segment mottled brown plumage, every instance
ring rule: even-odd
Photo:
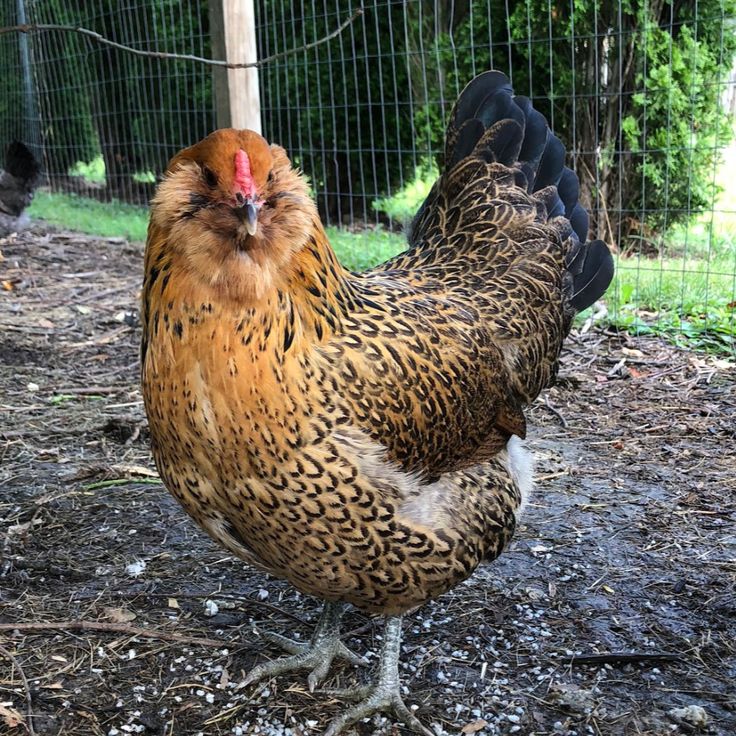
[[[523,409],[552,379],[563,340],[580,300],[601,294],[607,283],[576,293],[587,253],[565,215],[577,202],[560,203],[554,183],[534,192],[534,179],[547,176],[542,152],[555,149],[547,137],[540,143],[537,162],[518,159],[521,149],[533,150],[520,107],[498,119],[487,119],[488,98],[502,97],[500,111],[511,111],[512,97],[499,75],[473,82],[459,102],[449,127],[446,169],[413,222],[407,252],[364,274],[352,274],[337,262],[301,176],[292,169],[284,151],[249,131],[219,131],[174,158],[153,202],[143,298],[143,385],[156,462],[165,484],[200,525],[234,554],[325,600],[352,603],[366,612],[397,615],[441,594],[501,552],[513,533],[519,508],[531,482],[519,441],[526,431]],[[257,231],[245,227],[233,161],[246,152],[259,191]]]

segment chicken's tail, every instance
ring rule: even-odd
[[[36,184],[41,172],[41,167],[32,153],[26,145],[19,141],[14,141],[9,144],[6,152],[4,170],[8,174],[12,176],[28,188],[32,187]]]
[[[613,278],[613,260],[607,245],[599,240],[587,241],[589,222],[588,213],[579,201],[579,180],[573,170],[565,166],[565,150],[563,144],[551,131],[544,116],[534,108],[529,97],[515,96],[508,76],[496,71],[489,71],[478,76],[465,87],[454,106],[447,129],[444,172],[449,182],[454,179],[453,173],[464,166],[471,173],[476,166],[496,162],[514,169],[517,186],[523,187],[545,205],[547,221],[556,217],[556,228],[562,227],[561,239],[569,242],[565,260],[565,287],[570,305],[577,311],[585,309],[602,296]],[[410,237],[422,236],[417,231],[432,222],[431,213],[422,211],[431,203],[431,194],[415,218]],[[444,190],[445,197],[457,195],[458,204],[467,196],[460,188],[451,185]],[[472,174],[459,177],[468,182],[467,190],[473,187]],[[454,203],[445,201],[446,205],[451,210]]]

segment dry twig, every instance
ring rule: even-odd
[[[140,628],[119,623],[75,620],[56,622],[25,622],[0,624],[0,631],[15,631],[31,633],[42,633],[46,631],[95,631],[119,633],[129,635],[208,647],[228,647],[232,644],[225,641],[206,638],[193,637],[172,633]]]
[[[649,661],[680,661],[684,658],[680,654],[668,652],[613,652],[608,653],[585,655],[574,655],[568,658],[567,662],[571,665],[624,664]]]
[[[0,645],[0,654],[8,659],[17,671],[23,684],[27,705],[27,715],[26,724],[29,736],[37,736],[33,724],[33,706],[31,690],[26,676],[22,667],[16,657],[7,649]]]
[[[568,424],[565,418],[558,409],[557,409],[551,404],[547,395],[545,395],[544,402],[545,407],[559,420],[562,427],[567,429]]]

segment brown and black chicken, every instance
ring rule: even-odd
[[[531,459],[521,442],[525,434],[524,408],[553,380],[562,344],[575,314],[603,295],[613,275],[613,260],[604,242],[587,242],[588,215],[578,201],[578,179],[564,164],[565,149],[527,98],[514,96],[507,76],[491,71],[472,80],[459,97],[449,121],[443,171],[410,227],[407,251],[374,269],[357,275],[339,265],[303,178],[282,150],[251,131],[221,130],[175,155],[153,201],[146,256],[143,307],[142,380],[155,460],[165,484],[195,520],[231,553],[325,601],[322,617],[308,645],[273,636],[292,655],[254,668],[247,683],[293,669],[308,668],[310,689],[323,680],[335,656],[361,662],[339,639],[339,621],[346,603],[387,618],[376,682],[363,690],[364,700],[331,722],[328,736],[377,711],[388,711],[414,729],[429,733],[401,700],[398,666],[402,615],[455,586],[483,563],[498,556],[510,539],[532,484]]]

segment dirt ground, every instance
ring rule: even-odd
[[[342,706],[328,693],[308,693],[305,675],[286,675],[253,688],[238,687],[245,670],[277,652],[257,634],[266,629],[307,639],[320,607],[282,582],[245,568],[202,534],[158,482],[149,452],[138,380],[138,295],[142,265],[142,246],[38,229],[0,242],[0,532],[0,734],[75,735],[318,734]],[[726,361],[673,348],[661,341],[593,331],[572,337],[558,382],[531,411],[531,444],[538,458],[538,491],[509,551],[457,589],[407,618],[403,659],[406,699],[438,734],[648,734],[693,733],[736,735],[736,370]],[[380,623],[353,611],[346,616],[346,642],[359,652],[376,652],[380,642]],[[339,663],[326,686],[347,686],[366,674]],[[379,718],[356,727],[357,734],[399,734],[405,731]]]

